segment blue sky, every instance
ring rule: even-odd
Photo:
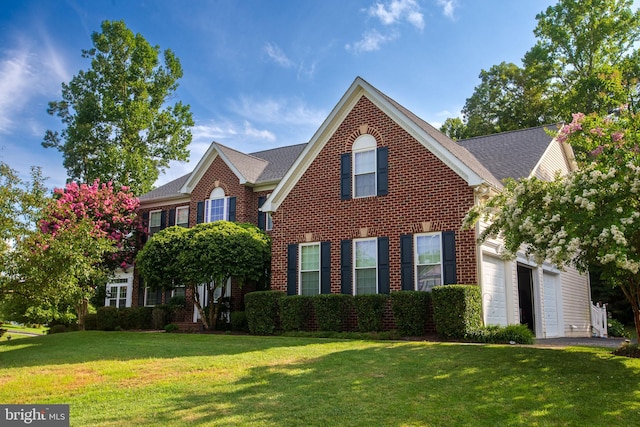
[[[59,151],[40,147],[46,129],[61,130],[60,120],[46,114],[47,102],[60,99],[61,82],[68,82],[79,70],[89,68],[88,60],[81,58],[81,50],[91,48],[91,35],[104,20],[124,20],[128,27],[162,49],[171,49],[180,58],[184,73],[175,97],[190,106],[195,120],[190,163],[174,163],[158,181],[158,185],[189,172],[213,140],[246,153],[308,141],[358,75],[436,127],[448,117],[457,116],[478,82],[479,72],[503,61],[519,64],[523,55],[534,43],[535,15],[556,2],[541,0],[245,0],[241,1],[165,0],[65,0],[5,0],[0,9],[0,159],[27,178],[30,166],[42,166],[49,187],[64,185],[66,174]]]

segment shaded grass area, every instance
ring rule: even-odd
[[[443,343],[351,341],[307,338],[111,332],[92,331],[60,334],[0,344],[0,403],[70,403],[72,425],[118,426],[169,425],[339,426],[556,425],[635,425],[640,419],[640,360],[613,356],[604,348],[542,349],[524,346],[468,345]]]

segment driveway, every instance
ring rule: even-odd
[[[618,348],[621,344],[625,342],[625,338],[578,338],[565,337],[559,338],[536,339],[534,345],[537,347],[557,347],[580,346],[602,347],[613,348]]]

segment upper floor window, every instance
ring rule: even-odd
[[[188,227],[189,225],[189,207],[187,206],[176,207],[175,224],[176,225],[184,227]]]
[[[340,174],[341,200],[347,200],[353,197],[358,198],[376,196],[383,196],[388,194],[388,147],[377,147],[377,140],[371,134],[363,134],[358,137],[352,145],[351,153],[345,153],[341,155]]]
[[[162,229],[162,211],[158,210],[159,211],[151,211],[149,214],[149,234],[152,235],[156,232]]]
[[[265,230],[267,231],[271,231],[273,228],[273,222],[271,212],[267,212],[265,216],[266,223],[265,226]]]
[[[224,190],[218,186],[212,192],[209,199],[205,201],[205,222],[212,222],[220,220],[228,220],[228,202],[229,198],[225,196]]]
[[[352,147],[353,161],[353,191],[354,197],[366,197],[376,195],[376,139],[368,133],[357,138]]]

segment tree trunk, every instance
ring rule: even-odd
[[[620,286],[624,294],[631,306],[633,313],[634,322],[636,333],[636,337],[640,344],[640,284],[635,281],[633,277],[629,277],[627,287],[622,284]]]
[[[209,329],[209,324],[207,320],[207,316],[205,314],[202,306],[200,302],[200,296],[197,290],[197,286],[193,286],[194,303],[198,311],[201,320],[205,329]]]
[[[77,319],[79,330],[84,331],[85,329],[85,319],[88,312],[88,305],[89,303],[88,298],[85,297],[79,301],[76,305],[76,309]]]

